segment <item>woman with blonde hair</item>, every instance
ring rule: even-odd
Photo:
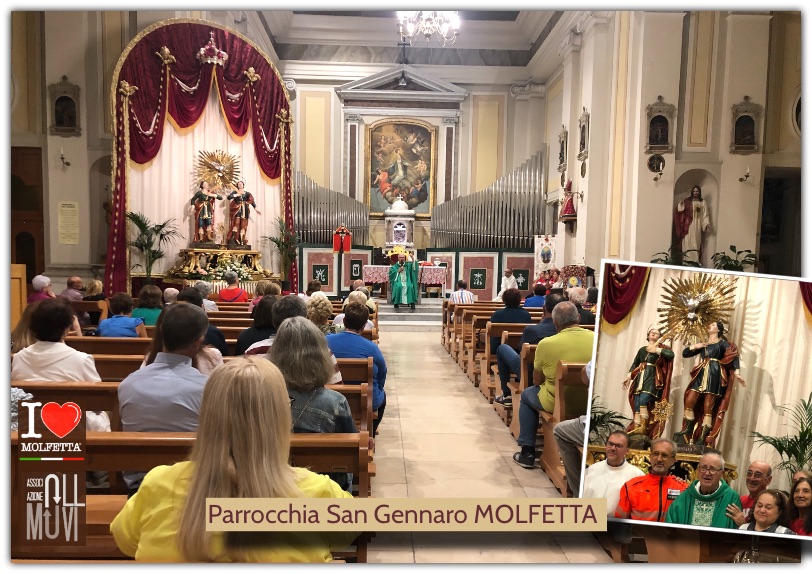
[[[231,562],[329,562],[332,550],[346,548],[359,533],[351,532],[207,532],[206,527],[206,498],[352,498],[327,477],[289,465],[291,416],[288,395],[284,379],[278,368],[261,356],[236,359],[216,369],[209,378],[202,399],[197,435],[189,461],[155,468],[146,475],[138,491],[128,502],[111,524],[111,531],[121,552],[142,561]]]
[[[326,297],[311,297],[307,303],[307,318],[315,324],[321,331],[325,335],[334,334],[343,330],[344,328],[342,324],[337,325],[329,323],[329,321],[333,315],[332,305]]]

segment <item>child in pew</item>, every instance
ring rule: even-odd
[[[340,393],[323,387],[333,378],[334,368],[324,335],[318,327],[309,320],[302,317],[290,317],[282,323],[267,356],[282,372],[287,386],[293,423],[291,430],[295,433],[353,433],[357,432],[347,399]],[[330,477],[345,490],[350,491],[352,484],[352,473],[330,473]]]
[[[111,524],[111,531],[120,550],[136,560],[162,562],[330,562],[332,550],[343,549],[359,535],[355,532],[206,532],[205,499],[215,497],[270,498],[352,498],[328,477],[289,465],[291,417],[290,404],[284,378],[278,368],[261,356],[236,359],[216,369],[209,378],[203,396],[196,439],[189,461],[155,468],[147,474],[137,494],[132,497]]]
[[[97,331],[98,335],[104,337],[148,337],[143,318],[132,318],[134,302],[131,296],[126,293],[117,293],[110,298],[109,305],[113,316],[100,322]]]

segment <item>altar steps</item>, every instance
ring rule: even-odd
[[[442,327],[442,299],[436,298],[423,298],[412,313],[408,305],[402,305],[396,310],[392,304],[377,299],[378,307],[378,328],[380,332],[440,332]]]

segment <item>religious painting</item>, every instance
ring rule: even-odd
[[[486,288],[487,270],[484,268],[472,268],[469,273],[469,285],[470,289],[475,290],[481,290]]]
[[[437,141],[437,127],[417,120],[401,118],[383,120],[368,126],[366,137],[366,202],[370,209],[370,217],[381,218],[397,199],[402,199],[418,219],[428,219],[435,204]]]
[[[359,259],[351,259],[350,264],[350,280],[357,280],[362,278],[363,272],[363,260]]]
[[[512,269],[513,275],[516,279],[519,290],[523,291],[527,289],[530,282],[530,273],[528,269]]]
[[[312,275],[311,279],[319,281],[323,285],[329,284],[329,265],[324,265],[316,264],[312,266]]]
[[[592,416],[585,455],[587,469],[580,496],[589,497],[597,494],[610,500],[609,517],[650,524],[711,528],[715,534],[690,529],[674,536],[694,538],[758,531],[768,537],[799,530],[798,514],[787,516],[780,513],[752,513],[760,501],[773,507],[776,494],[763,488],[792,492],[797,469],[809,467],[808,455],[776,448],[783,441],[799,441],[810,428],[809,420],[793,418],[812,396],[812,382],[805,363],[798,359],[812,344],[812,329],[806,317],[812,310],[807,284],[797,279],[616,261],[603,261],[600,317],[591,390]],[[639,477],[648,476],[670,490],[661,507],[645,505],[641,492],[645,487],[641,481],[625,493],[605,469],[607,462]],[[609,433],[618,427],[629,434],[624,460],[610,461]],[[783,314],[780,326],[766,320],[774,308],[783,305],[794,311]],[[606,424],[595,414],[612,413],[622,424]],[[756,473],[771,477],[771,483],[754,481]],[[629,486],[635,478],[617,476]]]

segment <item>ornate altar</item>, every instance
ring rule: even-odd
[[[697,468],[699,460],[704,453],[685,453],[680,449],[677,454],[677,459],[669,473],[686,481],[691,482],[697,479]],[[637,467],[646,474],[649,469],[649,460],[650,450],[629,449],[626,456],[627,461]],[[606,460],[605,446],[595,445],[588,445],[586,460],[586,466]],[[737,466],[726,462],[723,479],[728,483],[738,478]],[[717,452],[708,448],[706,452]]]
[[[188,248],[180,250],[176,264],[167,272],[166,276],[184,279],[195,279],[212,280],[208,277],[215,278],[216,270],[222,267],[220,258],[227,257],[236,264],[242,267],[245,272],[249,275],[251,280],[256,280],[268,278],[281,278],[278,274],[263,268],[261,262],[261,255],[260,251],[242,250],[234,250],[218,246],[210,248]]]

